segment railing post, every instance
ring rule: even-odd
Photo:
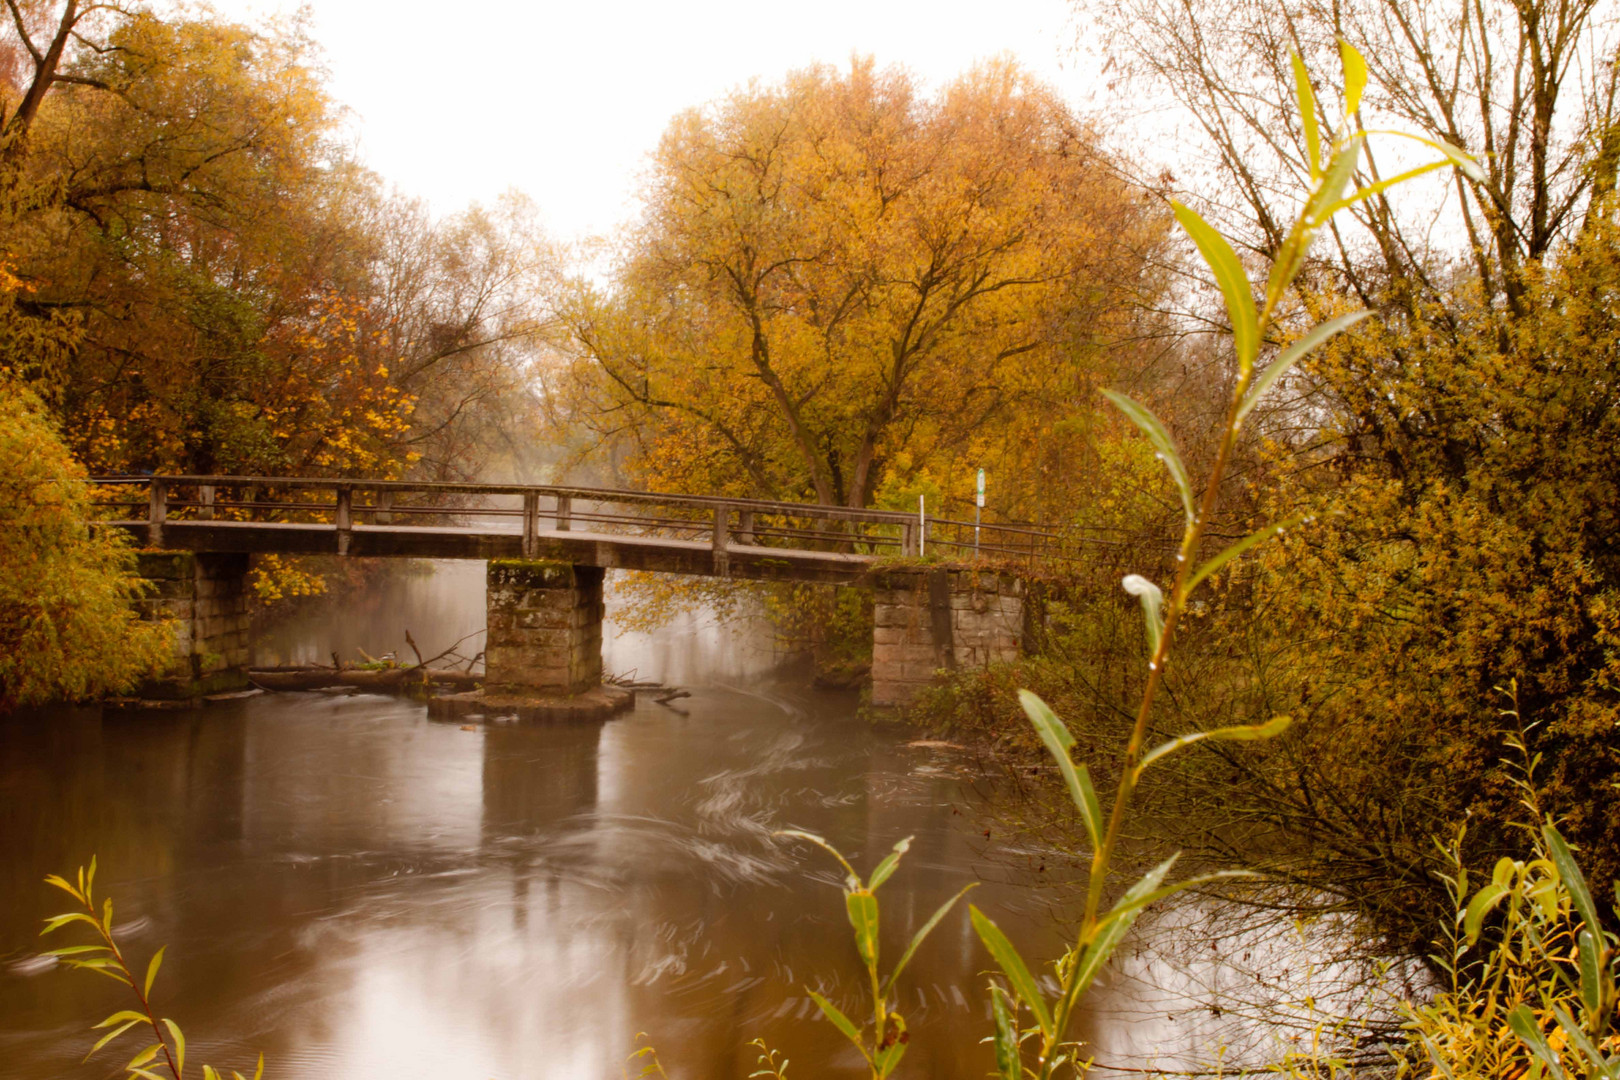
[[[750,545],[756,544],[754,516],[754,510],[739,510],[739,517],[737,538],[739,543]]]
[[[215,516],[215,508],[216,489],[214,485],[209,484],[200,486],[200,499],[201,507],[199,516],[202,520],[213,521]]]
[[[391,510],[394,492],[389,488],[378,493],[376,500],[376,509],[374,513],[374,523],[380,525],[391,524],[392,519]]]
[[[337,548],[339,556],[346,556],[349,550],[352,533],[352,489],[347,486],[340,486],[336,493],[335,521],[337,533]]]
[[[163,478],[154,475],[149,482],[149,511],[148,546],[160,549],[163,545],[163,532],[167,511],[166,484]]]
[[[729,558],[728,543],[729,515],[732,508],[724,503],[714,507],[712,542],[714,572],[723,578],[729,578]]]
[[[569,531],[571,519],[571,498],[566,495],[556,495],[555,524],[556,531]]]
[[[729,538],[729,522],[730,506],[722,504],[714,507],[713,531],[712,546],[715,551],[722,551],[726,550]]]
[[[539,513],[539,495],[535,492],[527,492],[523,494],[522,550],[525,558],[534,558],[537,552],[538,517]]]
[[[902,555],[906,557],[913,557],[917,555],[917,526],[913,523],[908,522],[902,526]]]

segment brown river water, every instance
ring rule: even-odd
[[[885,951],[891,960],[937,905],[968,882],[982,882],[971,896],[1033,959],[1056,956],[1063,922],[1054,891],[1032,888],[1031,853],[1005,850],[978,811],[983,786],[966,754],[857,719],[853,694],[816,692],[765,674],[773,659],[749,648],[757,636],[689,624],[650,638],[628,635],[609,645],[609,668],[680,680],[693,690],[678,712],[646,700],[610,722],[575,726],[486,724],[473,731],[427,720],[423,704],[386,696],[283,693],[183,712],[43,711],[0,720],[0,1078],[107,1078],[140,1044],[77,1064],[93,1042],[88,1025],[125,1004],[113,982],[41,959],[40,920],[69,906],[40,880],[99,857],[98,888],[114,897],[121,941],[138,961],[169,945],[154,997],[187,1032],[190,1060],[244,1069],[263,1051],[271,1078],[618,1078],[637,1045],[652,1044],[673,1078],[745,1078],[756,1068],[755,1037],[783,1052],[794,1078],[865,1075],[858,1057],[815,1011],[806,988],[822,991],[855,1015],[863,984],[829,857],[770,835],[797,827],[826,836],[864,870],[907,834],[916,839],[899,872],[881,891]],[[908,969],[898,998],[913,1035],[898,1076],[977,1079],[993,1069],[984,985],[990,961],[971,931],[964,903],[944,921]],[[1198,1041],[1183,1001],[1146,995],[1128,974],[1116,976],[1076,1032],[1119,1061]],[[425,651],[455,640],[482,607],[481,583],[459,570],[401,586],[383,622],[415,616]],[[330,629],[282,652],[338,647]]]

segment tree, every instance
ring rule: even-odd
[[[83,469],[72,459],[38,398],[12,378],[0,376],[0,476],[4,477],[5,496],[0,501],[0,712],[59,699],[77,700],[124,689],[144,675],[154,672],[167,655],[171,632],[165,624],[140,622],[130,601],[140,596],[145,585],[135,571],[133,552],[119,534],[88,527],[94,503]],[[0,320],[15,318],[9,301],[0,312]]]
[[[1385,288],[1398,281],[1414,299],[1438,299],[1448,291],[1454,258],[1470,268],[1488,295],[1504,297],[1513,313],[1524,290],[1519,277],[1579,232],[1588,210],[1614,189],[1620,158],[1620,67],[1615,66],[1620,30],[1611,6],[1598,0],[1515,3],[1487,0],[1450,7],[1427,0],[1291,0],[1285,4],[1152,0],[1110,0],[1087,10],[1101,23],[1106,47],[1124,74],[1168,93],[1190,124],[1183,153],[1201,151],[1226,195],[1211,206],[1261,255],[1275,253],[1288,217],[1286,194],[1305,172],[1307,132],[1292,108],[1294,80],[1288,52],[1298,50],[1311,70],[1326,70],[1342,37],[1369,57],[1369,78],[1359,109],[1365,126],[1432,132],[1478,159],[1478,175],[1435,173],[1431,186],[1399,202],[1386,189],[1348,213],[1325,260],[1343,285],[1385,305],[1395,298]],[[1366,158],[1360,178],[1372,184],[1390,178],[1410,164],[1387,150]]]
[[[920,477],[962,474],[1028,442],[1010,435],[1089,408],[1103,347],[1128,333],[1140,303],[1163,285],[1147,261],[1164,237],[1166,214],[1146,193],[1122,181],[1092,129],[1047,89],[1006,61],[979,68],[927,99],[904,72],[857,59],[846,73],[820,66],[793,73],[780,86],[751,85],[708,108],[676,118],[656,153],[641,221],[626,236],[608,289],[581,287],[567,314],[584,358],[571,392],[598,433],[628,438],[635,472],[653,487],[683,487],[859,507]]]
[[[1222,782],[1205,807],[1209,851],[1218,859],[1261,857],[1312,906],[1322,900],[1360,912],[1399,951],[1425,956],[1433,913],[1446,905],[1445,861],[1435,844],[1468,820],[1467,864],[1482,867],[1517,848],[1515,796],[1502,770],[1505,692],[1514,685],[1531,753],[1543,755],[1542,796],[1600,877],[1620,876],[1620,822],[1611,787],[1620,704],[1613,658],[1620,566],[1613,544],[1620,483],[1612,448],[1620,325],[1614,311],[1617,28],[1612,7],[1589,2],[1439,6],[1420,0],[1220,5],[1129,0],[1102,8],[1124,66],[1178,98],[1228,196],[1212,208],[1261,255],[1275,252],[1283,179],[1301,168],[1308,133],[1282,111],[1295,89],[1288,48],[1319,56],[1342,35],[1370,58],[1362,123],[1434,130],[1477,156],[1484,171],[1397,201],[1380,192],[1351,218],[1295,298],[1302,315],[1367,304],[1380,313],[1303,364],[1283,405],[1256,425],[1265,442],[1256,467],[1293,478],[1266,513],[1305,517],[1225,599],[1224,623],[1247,647],[1199,669],[1223,687],[1207,723],[1281,710],[1297,718],[1295,738],[1246,760],[1209,763]],[[1406,166],[1372,156],[1355,182],[1376,186]]]
[[[32,286],[19,310],[37,319],[67,321],[79,329],[76,346],[43,368],[37,356],[3,352],[0,364],[24,375],[60,411],[76,452],[94,469],[395,475],[414,469],[438,478],[472,474],[520,387],[546,319],[533,284],[553,258],[528,214],[512,203],[435,222],[353,162],[338,140],[337,118],[297,22],[252,29],[202,14],[163,18],[146,11],[67,4],[12,5],[12,81],[0,80],[0,102],[14,102],[4,164],[18,197],[4,244],[18,276]]]

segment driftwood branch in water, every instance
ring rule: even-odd
[[[436,686],[470,690],[484,683],[483,675],[474,675],[471,670],[483,653],[479,653],[470,659],[464,657],[457,651],[464,642],[485,632],[481,629],[460,639],[436,656],[424,659],[416,642],[407,628],[404,639],[418,660],[415,666],[345,667],[336,651],[332,652],[333,666],[310,665],[251,668],[248,674],[253,684],[267,690],[284,691],[313,690],[342,686],[381,691],[401,691]],[[432,668],[431,664],[447,659],[465,663],[465,669]],[[373,664],[378,662],[361,648],[359,653]]]
[[[302,667],[279,667],[272,669],[250,669],[248,676],[253,684],[267,690],[282,691],[312,690],[341,686],[384,691],[402,690],[427,684],[471,690],[483,682],[483,676],[463,671],[410,667],[375,669],[350,668],[338,670],[322,666],[311,665]]]

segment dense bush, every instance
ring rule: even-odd
[[[0,473],[6,490],[0,502],[0,710],[59,699],[75,700],[122,689],[154,668],[168,651],[168,627],[139,621],[130,602],[145,585],[135,573],[133,552],[119,534],[89,529],[93,498],[82,467],[71,456],[38,398],[11,378],[0,373]]]

